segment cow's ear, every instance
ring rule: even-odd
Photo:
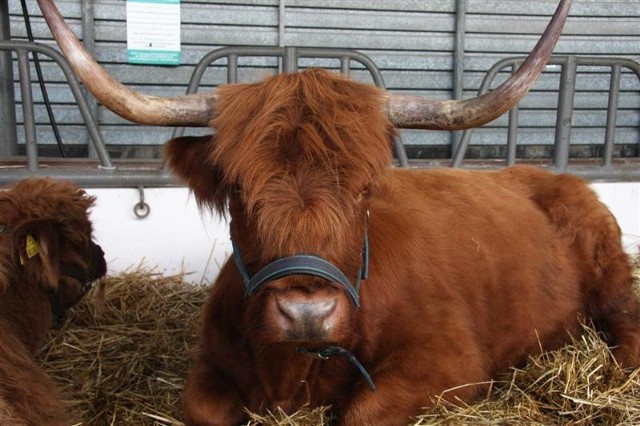
[[[200,206],[206,205],[214,208],[220,212],[224,211],[229,191],[229,187],[225,184],[221,170],[210,160],[210,155],[215,136],[201,136],[197,137],[183,137],[172,139],[166,144],[164,152],[168,165],[175,174],[189,186]]]
[[[59,278],[60,241],[55,225],[51,220],[34,220],[21,223],[13,232],[13,253],[14,261],[22,266],[27,280],[38,283],[44,289],[57,290]]]

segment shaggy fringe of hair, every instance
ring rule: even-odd
[[[344,252],[345,236],[339,231],[327,236],[328,230],[349,230],[357,210],[356,200],[370,182],[392,163],[390,144],[395,130],[384,113],[383,92],[374,86],[358,83],[326,70],[310,69],[300,73],[279,75],[259,83],[229,85],[219,88],[216,112],[211,125],[216,129],[215,142],[211,147],[210,162],[223,171],[226,186],[238,187],[247,216],[257,218],[258,236],[278,253],[290,253],[300,250],[300,237],[304,235],[305,249],[314,250],[314,243],[326,252]],[[309,211],[321,212],[310,218]]]

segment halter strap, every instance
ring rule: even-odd
[[[348,350],[344,348],[336,346],[328,346],[318,349],[298,348],[298,351],[304,354],[311,355],[323,360],[326,360],[332,357],[338,356],[342,356],[346,358],[355,366],[366,381],[372,391],[376,392],[376,387],[370,375],[365,368],[356,357],[355,355]]]
[[[266,265],[251,278],[241,258],[240,250],[232,236],[231,240],[234,260],[237,268],[243,279],[246,295],[251,296],[264,283],[290,275],[307,275],[319,277],[329,281],[341,284],[356,307],[360,307],[359,290],[361,280],[367,278],[368,274],[369,251],[368,234],[365,227],[362,259],[362,263],[354,286],[343,272],[336,266],[324,259],[314,255],[294,255],[278,259]]]

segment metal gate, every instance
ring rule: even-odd
[[[37,43],[18,41],[0,41],[0,50],[11,50],[17,53],[26,140],[26,158],[1,158],[0,184],[5,184],[21,179],[37,176],[71,179],[85,187],[151,187],[174,186],[178,184],[162,163],[130,160],[116,163],[109,156],[97,125],[75,76],[62,55],[54,49]],[[539,164],[559,172],[568,171],[592,179],[627,181],[640,181],[640,170],[637,157],[632,159],[614,159],[613,151],[619,83],[622,68],[630,70],[640,79],[640,64],[629,59],[621,58],[566,56],[553,56],[549,63],[562,66],[553,159],[552,164]],[[28,53],[48,56],[60,66],[69,84],[89,132],[96,158],[60,160],[49,160],[43,163],[38,159],[33,112],[33,95],[31,91],[31,80]],[[611,69],[611,78],[604,155],[599,163],[568,164],[576,70],[578,66],[605,66]],[[300,58],[331,58],[339,60],[341,73],[348,75],[354,67],[367,70],[378,87],[385,87],[382,75],[371,59],[358,51],[346,49],[283,47],[232,47],[217,49],[204,56],[194,69],[187,90],[188,94],[196,92],[203,75],[208,66],[219,60],[226,60],[228,83],[237,82],[238,58],[250,56],[264,56],[281,58],[281,72],[293,72],[298,69]],[[518,107],[509,112],[507,156],[503,164],[492,163],[492,168],[516,163],[515,149],[516,145]],[[505,59],[495,64],[487,74],[479,92],[486,93],[497,74],[505,68],[517,69],[523,58],[516,57]],[[471,129],[464,133],[453,156],[450,166],[462,168],[464,156],[473,133]],[[405,167],[409,164],[402,142],[399,138],[395,143],[395,152],[399,165]],[[173,137],[182,135],[185,129],[175,128]],[[422,163],[413,166],[426,168],[431,165]]]
[[[640,64],[627,58],[578,56],[552,56],[547,65],[556,65],[561,67],[554,143],[554,155],[549,164],[539,164],[543,166],[548,166],[555,172],[569,172],[593,179],[625,181],[640,181],[640,165],[638,158],[627,160],[618,159],[614,162],[614,152],[615,132],[621,74],[623,69],[633,72],[640,82]],[[593,66],[610,68],[610,80],[603,156],[589,164],[570,164],[569,150],[571,142],[572,118],[574,109],[573,104],[576,91],[577,68],[582,66]],[[498,62],[490,68],[483,81],[478,93],[482,94],[487,92],[498,74],[505,69],[515,72],[524,60],[524,57],[509,57]],[[509,113],[506,156],[504,165],[516,164],[516,153],[519,107],[515,106]],[[464,131],[452,159],[451,167],[461,167],[473,133],[473,129]],[[638,114],[638,124],[640,127],[640,114]]]
[[[14,50],[18,57],[18,62],[26,141],[26,159],[16,158],[0,158],[2,162],[0,177],[0,185],[29,177],[46,176],[73,180],[81,186],[90,187],[157,187],[178,185],[164,165],[157,162],[132,161],[114,162],[109,156],[95,119],[92,114],[77,78],[63,56],[54,49],[38,43],[19,41],[0,41],[0,50]],[[38,158],[31,86],[32,81],[28,59],[29,53],[44,55],[56,62],[62,69],[91,136],[91,141],[98,158],[92,159],[47,160],[43,163]],[[299,60],[305,58],[332,58],[340,61],[340,72],[347,76],[355,64],[369,72],[376,86],[385,87],[382,75],[371,59],[359,52],[347,49],[280,47],[266,47],[231,47],[218,49],[207,54],[198,64],[194,70],[188,86],[187,93],[195,93],[206,69],[213,62],[223,59],[227,60],[227,74],[229,84],[237,81],[238,58],[251,56],[281,57],[282,72],[295,72],[298,68]],[[408,160],[401,141],[399,137],[395,142],[395,152],[400,166],[404,167],[408,166]],[[173,133],[173,137],[181,136],[184,132],[184,128],[176,128]]]

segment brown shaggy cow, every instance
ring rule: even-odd
[[[234,254],[223,268],[202,313],[201,345],[184,392],[185,419],[188,425],[230,425],[246,420],[245,407],[257,413],[279,407],[289,412],[303,405],[331,405],[341,424],[403,424],[438,397],[468,402],[480,394],[497,374],[526,361],[528,355],[559,347],[581,330],[581,318],[593,320],[613,347],[617,360],[627,366],[638,366],[640,355],[640,306],[632,290],[631,267],[620,243],[620,231],[614,219],[582,179],[569,175],[556,175],[530,167],[514,167],[498,172],[404,170],[390,167],[394,127],[453,130],[479,126],[509,110],[526,93],[550,55],[570,6],[562,0],[549,26],[527,60],[511,79],[481,97],[459,101],[442,101],[393,94],[319,70],[276,76],[259,83],[222,86],[211,93],[169,98],[139,94],[117,82],[92,59],[67,26],[51,0],[37,0],[53,33],[81,80],[104,105],[131,121],[152,125],[212,126],[216,135],[172,140],[165,151],[170,167],[190,186],[201,206],[229,215]]]
[[[218,90],[218,109],[211,125],[217,130],[214,138],[180,138],[170,142],[166,153],[172,169],[186,180],[200,202],[223,213],[228,205],[236,254],[223,268],[202,314],[201,346],[184,393],[185,414],[188,425],[234,424],[245,420],[244,406],[257,413],[279,407],[289,412],[303,405],[331,405],[343,424],[403,424],[438,397],[468,402],[482,393],[494,376],[526,361],[528,355],[560,347],[581,330],[580,317],[591,318],[612,344],[617,360],[627,366],[637,366],[640,354],[640,308],[632,288],[631,269],[616,221],[583,180],[569,174],[556,175],[529,166],[512,167],[495,173],[454,170],[415,171],[389,167],[393,127],[383,113],[381,91],[319,70],[278,76],[257,84],[226,86]],[[254,289],[242,283],[273,261],[301,254],[317,256],[336,266],[353,284],[368,262],[368,275],[355,298],[336,280],[331,282],[306,270],[284,275],[272,270],[273,279]],[[366,231],[368,238],[368,257],[362,251]],[[372,391],[366,371],[377,387]]]
[[[73,422],[63,403],[56,387],[40,368],[34,358],[54,320],[61,317],[67,309],[76,304],[94,281],[106,274],[106,265],[101,248],[92,241],[92,227],[87,210],[94,204],[94,199],[71,183],[46,179],[29,179],[17,183],[6,190],[0,191],[0,425],[68,426]]]

